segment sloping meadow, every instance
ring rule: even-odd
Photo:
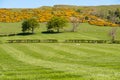
[[[0,45],[0,80],[70,80],[119,80],[120,76],[120,48],[119,50],[120,45],[118,44],[94,44],[74,43],[16,43],[12,44],[6,43],[6,40],[19,39],[56,39],[60,41],[68,39],[79,39],[100,40],[108,40],[112,38],[108,35],[109,31],[113,28],[109,27],[103,27],[93,26],[86,23],[79,25],[77,32],[70,32],[69,30],[73,29],[72,28],[71,24],[62,31],[64,33],[52,34],[44,34],[40,32],[47,30],[44,24],[41,24],[40,28],[37,29],[35,34],[31,35],[25,35],[27,36],[20,35],[10,36],[0,37],[1,44]],[[2,24],[1,31],[1,33],[5,34],[14,33],[13,30],[17,33],[21,33],[20,23],[10,23],[8,23],[12,25],[4,24]],[[119,33],[119,28],[117,28],[116,40],[120,40]],[[9,26],[6,28],[4,27]],[[16,26],[12,26],[15,25],[16,24]]]

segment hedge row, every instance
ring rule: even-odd
[[[13,36],[17,35],[13,33],[14,34],[0,34],[0,37],[12,36]]]
[[[7,40],[7,43],[59,43],[59,41],[55,39],[48,39],[42,40],[36,39],[30,40],[32,39],[21,40],[23,39],[19,40],[21,39],[17,40]],[[112,43],[120,44],[120,40],[110,41],[112,40],[84,40],[72,39],[74,40],[70,39],[72,40],[65,40],[61,43],[109,43],[107,44]]]
[[[17,40],[7,40],[7,43],[57,43],[59,41],[55,39],[47,39],[43,40],[35,39],[31,40],[33,39],[29,39],[21,40],[23,39],[19,40],[21,39]]]

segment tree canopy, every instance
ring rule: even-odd
[[[54,30],[52,31],[57,30],[57,32],[60,32],[60,28],[61,29],[66,26],[67,20],[65,18],[59,17],[54,17],[50,19],[47,24],[47,30],[49,31]]]
[[[33,18],[26,20],[22,23],[22,30],[24,34],[26,31],[32,31],[30,32],[34,33],[34,29],[38,27],[39,25],[39,24],[36,19]]]

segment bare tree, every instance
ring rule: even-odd
[[[115,27],[111,29],[109,33],[109,34],[111,37],[111,41],[114,42],[115,40],[116,35],[117,31],[117,28]]]
[[[77,31],[77,27],[79,26],[80,22],[79,18],[74,17],[70,17],[70,21],[71,21],[73,27],[71,31],[73,32]]]

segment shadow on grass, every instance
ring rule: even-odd
[[[62,32],[55,32],[51,31],[53,32],[48,31],[44,31],[40,33],[45,34],[55,34],[64,33]]]
[[[15,35],[23,36],[26,36],[36,34],[34,33],[19,33]]]

